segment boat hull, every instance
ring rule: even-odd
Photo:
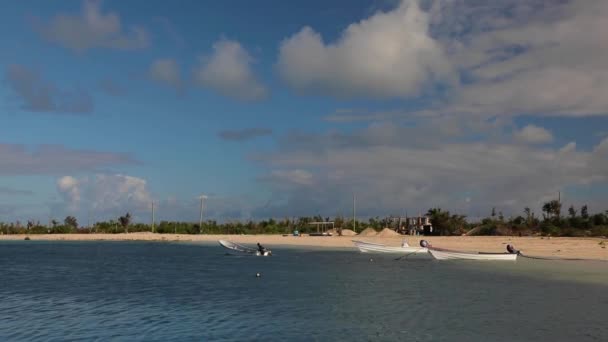
[[[433,249],[429,249],[428,252],[432,255],[434,259],[441,260],[477,260],[500,261],[515,261],[517,258],[517,254],[503,253],[472,253],[453,251],[441,250]]]
[[[265,250],[262,254],[258,249],[249,247],[234,243],[230,241],[224,240],[218,240],[219,244],[226,249],[229,254],[238,255],[266,256],[272,255],[272,252],[269,250]]]
[[[420,247],[398,247],[388,246],[380,244],[369,243],[360,241],[352,241],[361,253],[376,253],[395,254],[399,254],[403,255],[408,254],[427,254],[427,249]]]

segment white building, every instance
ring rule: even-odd
[[[428,234],[432,234],[433,230],[432,224],[429,216],[420,216],[418,217],[409,217],[407,220],[408,233],[411,235]]]

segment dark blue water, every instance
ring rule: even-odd
[[[0,242],[0,341],[109,341],[517,341],[608,341],[608,268],[604,265],[596,265],[577,275],[581,266],[536,263],[529,261],[519,261],[515,264],[440,262],[420,259],[395,261],[391,258],[365,255],[350,251],[311,251],[273,248],[274,257],[226,257],[220,247],[205,245],[131,242]],[[549,270],[546,274],[566,274],[575,281],[539,276],[538,269]],[[594,281],[579,281],[586,277]]]

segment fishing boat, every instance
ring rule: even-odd
[[[427,247],[428,251],[434,259],[439,260],[477,260],[500,261],[515,261],[520,253],[510,245],[507,246],[507,253],[496,253],[474,252],[457,251],[433,247],[424,240],[421,240],[420,245],[423,247]]]
[[[381,244],[372,243],[368,242],[353,240],[353,242],[358,249],[363,253],[378,253],[401,254],[427,254],[427,248],[421,247],[415,247],[409,246],[405,240],[401,246],[388,246]]]
[[[229,241],[225,240],[218,240],[219,244],[223,247],[229,250],[231,254],[247,255],[264,256],[269,256],[273,254],[270,250],[264,249],[261,252],[259,249],[245,246]]]

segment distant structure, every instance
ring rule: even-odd
[[[328,227],[331,227],[331,230],[335,229],[334,228],[334,222],[332,221],[321,221],[317,222],[309,222],[310,225],[315,225],[317,233],[322,234],[326,233]]]
[[[386,218],[389,224],[389,228],[392,229],[401,234],[407,234],[408,230],[407,229],[407,217],[397,216],[390,216]]]
[[[429,235],[433,233],[433,227],[429,216],[419,216],[417,217],[408,217],[407,221],[408,235]]]

